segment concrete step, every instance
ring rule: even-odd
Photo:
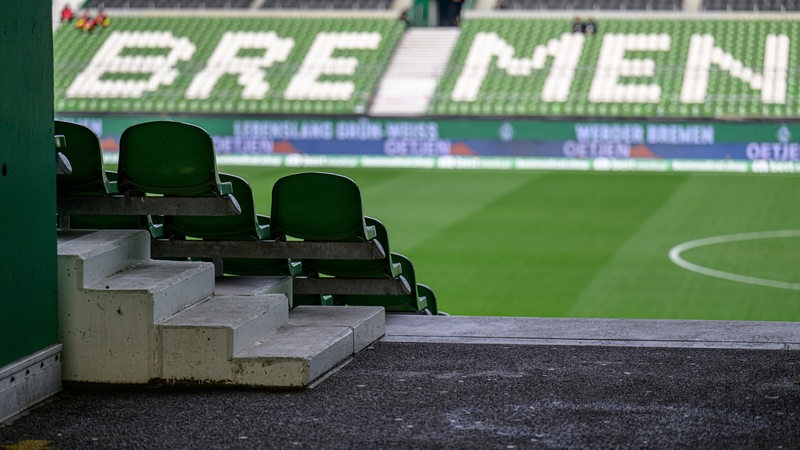
[[[296,326],[314,327],[319,325],[343,327],[350,328],[353,333],[353,339],[354,347],[351,353],[357,353],[385,334],[385,313],[382,307],[357,306],[343,307],[315,306],[303,305],[291,310],[289,324]]]
[[[305,387],[383,335],[385,331],[385,315],[382,307],[337,307],[301,306],[290,311],[288,322],[276,329],[262,328],[263,333],[246,346],[241,346],[248,338],[242,337],[238,343],[235,336],[230,340],[235,328],[246,321],[245,317],[258,315],[258,307],[247,303],[259,301],[259,296],[236,296],[227,298],[229,302],[238,304],[243,312],[242,316],[225,313],[216,317],[227,316],[229,323],[219,320],[217,325],[226,330],[219,330],[193,319],[197,328],[188,333],[176,329],[187,325],[182,313],[162,324],[161,336],[164,347],[164,379],[171,381],[183,381],[277,387]],[[196,308],[212,310],[213,298],[207,302],[189,309],[186,313]],[[230,355],[223,361],[223,355]]]
[[[347,359],[353,354],[353,333],[348,327],[328,327],[320,324],[314,328],[287,324],[267,336],[261,341],[235,355],[233,361],[234,375],[236,384],[299,388],[308,386],[315,380]]]
[[[204,301],[176,314],[158,325],[161,341],[162,363],[162,378],[206,382],[224,382],[230,374],[230,361],[235,353],[242,351],[286,323],[289,315],[288,297],[284,293],[246,296],[226,295],[215,295]]]
[[[103,230],[59,233],[58,241],[59,289],[59,333],[63,348],[62,376],[65,380],[91,382],[120,383],[144,383],[161,374],[159,337],[154,324],[211,295],[214,288],[214,269],[211,263],[165,261],[149,260],[149,234],[143,231]]]
[[[196,262],[148,260],[84,287],[89,291],[95,291],[96,295],[103,296],[104,293],[112,292],[107,301],[113,304],[119,303],[120,307],[138,305],[143,313],[149,316],[146,320],[151,324],[163,320],[181,310],[211,295],[215,285],[213,264]]]
[[[79,288],[89,284],[95,283],[108,276],[150,258],[150,235],[144,231],[116,230],[89,231],[83,230],[59,231],[57,238],[59,267],[63,265],[64,279],[58,281],[76,283]],[[67,265],[68,260],[71,264]]]
[[[426,112],[440,78],[446,70],[453,49],[458,39],[459,33],[458,28],[446,29],[431,28],[431,29],[415,28],[405,32],[380,82],[370,110],[371,115],[384,116],[416,116]]]
[[[65,380],[110,383],[145,383],[155,379],[278,387],[304,387],[385,334],[385,316],[382,307],[322,307],[302,306],[290,311],[293,283],[290,277],[215,277],[213,264],[209,263],[150,260],[149,255],[149,237],[145,231],[99,231],[59,233],[59,292],[60,334],[63,347],[62,375]]]

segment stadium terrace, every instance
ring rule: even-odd
[[[563,18],[500,19],[475,18],[463,23],[460,36],[434,94],[427,99],[429,115],[576,116],[643,117],[649,115],[677,117],[797,117],[799,89],[797,38],[800,33],[800,21],[785,20],[609,18],[602,21],[606,32],[593,36],[566,32]],[[113,30],[88,42],[67,34],[74,30],[56,30],[56,104],[58,111],[95,111],[269,113],[366,114],[382,75],[403,31],[394,19],[227,18],[213,22],[201,17],[124,18],[117,20]]]
[[[67,90],[67,98],[90,97],[133,98],[173,83],[177,75],[176,63],[191,59],[197,47],[185,37],[180,38],[168,32],[112,32],[92,61],[75,79]],[[540,95],[543,102],[568,101],[572,81],[578,68],[585,41],[585,35],[568,33],[535,47],[531,58],[514,58],[515,49],[495,33],[478,33],[451,96],[454,101],[476,101],[482,84],[491,66],[495,65],[511,76],[530,76],[532,71],[545,69],[548,56],[554,58]],[[712,35],[691,34],[680,97],[681,103],[703,103],[707,94],[712,64],[761,93],[761,101],[771,104],[786,104],[789,53],[789,36],[771,34],[767,36],[764,51],[763,72],[759,73],[717,45]],[[293,39],[279,37],[273,32],[226,32],[201,71],[196,73],[184,94],[186,98],[208,99],[222,75],[236,75],[242,88],[241,99],[263,99],[271,88],[262,76],[277,62],[285,61],[295,43]],[[661,101],[661,87],[656,84],[629,84],[621,82],[624,77],[652,77],[657,69],[652,59],[643,57],[635,59],[625,57],[626,52],[669,52],[672,38],[666,34],[605,34],[588,96],[591,102],[656,103]],[[358,67],[357,59],[332,56],[337,50],[376,49],[381,37],[378,33],[318,33],[310,49],[283,94],[284,99],[346,100],[351,98],[355,89],[352,81],[324,82],[319,79],[326,75],[353,75]],[[123,56],[127,51],[146,48],[167,49],[165,56]],[[134,80],[104,80],[107,75],[121,73],[147,74],[145,78]],[[237,55],[244,49],[261,49],[264,53],[261,58],[244,58]]]

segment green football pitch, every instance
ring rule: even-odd
[[[436,293],[440,309],[458,315],[800,321],[800,204],[800,180],[797,176],[741,174],[528,172],[522,171],[464,171],[393,169],[324,169],[351,177],[361,188],[365,213],[386,223],[392,250],[407,255],[415,265],[418,281],[430,285]],[[240,174],[254,186],[259,213],[269,214],[271,185],[282,175],[311,169],[248,167],[220,167],[221,171]]]

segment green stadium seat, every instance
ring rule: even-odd
[[[193,196],[210,194],[223,195],[232,193],[232,184],[221,182],[217,171],[213,141],[206,131],[199,127],[187,123],[167,121],[154,121],[134,125],[123,131],[120,140],[118,187],[121,193],[128,194],[133,192],[138,193],[186,196]]]
[[[164,216],[165,233],[168,237],[174,235],[203,239],[224,240],[263,240],[269,238],[269,218],[256,214],[253,194],[250,185],[242,178],[231,174],[219,173],[220,182],[231,184],[233,194],[241,207],[241,214],[233,216]],[[214,193],[204,193],[206,197]]]
[[[56,120],[54,124],[55,134],[65,136],[67,146],[60,149],[74,167],[70,175],[57,175],[57,190],[59,195],[74,194],[84,195],[91,194],[107,194],[118,193],[116,183],[108,179],[103,162],[102,149],[99,137],[88,127],[75,123]]]
[[[170,238],[189,238],[219,241],[257,241],[269,239],[269,217],[256,214],[253,192],[246,180],[235,175],[220,173],[219,178],[224,183],[231,183],[233,196],[237,199],[242,213],[234,216],[164,216],[164,235]],[[257,276],[278,275],[300,275],[302,266],[300,262],[284,259],[226,258],[221,262],[224,274]]]
[[[376,231],[376,239],[381,245],[386,254],[385,259],[371,260],[304,260],[304,267],[306,272],[313,272],[336,277],[349,278],[396,277],[400,275],[402,271],[401,263],[393,262],[389,245],[388,234],[384,224],[377,219],[368,216],[364,218],[367,227],[373,227]]]
[[[432,289],[428,286],[419,282],[417,285],[418,297],[424,297],[427,304],[427,310],[433,315],[450,315],[438,309],[438,307],[435,295]]]
[[[398,312],[411,313],[430,314],[429,306],[425,297],[419,295],[416,282],[414,268],[410,260],[403,255],[396,253],[392,253],[392,259],[400,264],[402,272],[401,277],[405,278],[411,288],[411,293],[404,295],[337,295],[333,297],[334,304],[340,305],[379,306],[383,306],[387,312]]]
[[[364,220],[360,190],[354,181],[341,175],[319,172],[303,172],[279,178],[273,186],[270,230],[273,237],[280,239],[291,237],[304,240],[335,241],[371,240],[376,236],[375,227],[366,225]]]
[[[75,123],[56,120],[54,124],[55,133],[65,136],[66,146],[60,149],[72,164],[72,172],[68,175],[57,175],[57,191],[59,196],[104,196],[118,194],[117,183],[117,172],[105,170],[103,163],[102,149],[99,137],[88,127]],[[152,237],[162,237],[162,227],[149,216],[95,215],[70,215],[69,226],[74,229],[144,229],[149,231]]]

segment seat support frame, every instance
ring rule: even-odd
[[[404,277],[401,276],[396,278],[327,278],[293,277],[293,292],[297,294],[320,294],[343,295],[407,295],[411,293],[410,285]]]
[[[381,259],[385,258],[385,252],[378,241],[350,242],[282,241],[267,240],[255,241],[178,240],[156,239],[151,241],[151,256],[157,258],[185,258],[189,257],[206,258],[211,258],[214,263],[217,276],[225,273],[222,264],[223,258],[279,259],[288,258],[296,260],[307,259],[354,259],[358,260],[373,259]]]
[[[152,215],[226,216],[241,214],[241,208],[233,195],[226,195],[219,197],[170,197],[136,196],[110,195],[112,196],[57,196],[57,211],[60,217],[59,228],[69,229],[69,216],[74,214],[89,215],[133,215],[137,216]]]

